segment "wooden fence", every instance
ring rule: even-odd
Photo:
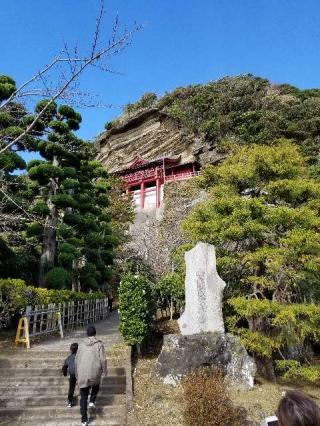
[[[46,306],[34,307],[28,306],[19,321],[15,343],[24,343],[29,348],[31,338],[49,334],[58,330],[62,339],[63,337],[63,330],[70,330],[80,326],[84,326],[90,323],[94,323],[104,319],[109,315],[108,300],[106,297],[105,299],[98,299],[73,302],[69,302],[58,304],[50,304]]]

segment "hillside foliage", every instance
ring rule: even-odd
[[[273,84],[268,80],[248,74],[234,77],[226,77],[216,81],[179,88],[156,99],[154,94],[147,93],[135,103],[128,105],[130,112],[152,107],[158,108],[177,120],[185,131],[203,137],[222,152],[229,152],[233,146],[252,143],[261,144],[269,144],[277,138],[285,138],[295,140],[310,162],[316,162],[319,151],[320,131],[320,89],[300,89],[287,84]]]

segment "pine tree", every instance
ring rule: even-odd
[[[48,135],[46,140],[41,141],[38,145],[39,152],[44,159],[33,161],[28,164],[28,174],[31,179],[37,182],[41,189],[41,197],[32,208],[37,211],[42,213],[44,221],[35,222],[29,226],[31,236],[34,229],[42,239],[42,246],[39,271],[39,285],[60,288],[70,287],[87,290],[102,286],[110,276],[110,265],[113,259],[112,248],[116,242],[112,235],[108,217],[105,212],[108,201],[107,193],[108,189],[106,172],[100,164],[93,160],[93,149],[91,145],[76,137],[73,131],[78,129],[82,117],[70,107],[65,105],[58,106],[54,103],[47,111],[47,119],[50,119],[47,129]],[[43,108],[43,101],[36,108]]]
[[[28,207],[34,196],[34,189],[26,177],[16,173],[25,169],[26,164],[21,156],[21,152],[34,149],[42,133],[44,127],[43,122],[39,122],[32,133],[20,140],[18,144],[12,146],[0,156],[0,216],[1,228],[0,243],[1,247],[0,252],[1,277],[17,276],[32,280],[37,254],[35,247],[27,244],[24,233],[25,228],[31,217],[28,211]],[[21,135],[33,116],[28,114],[24,106],[15,102],[8,102],[0,109],[0,149],[10,144],[17,136]],[[0,76],[0,104],[9,98],[16,88],[14,80],[7,76]]]
[[[200,184],[208,190],[208,199],[195,207],[183,224],[183,229],[192,242],[203,241],[214,244],[217,248],[217,263],[220,274],[228,284],[226,295],[230,305],[225,305],[225,312],[231,316],[228,321],[230,329],[241,336],[248,349],[255,354],[267,377],[274,377],[273,358],[291,358],[295,352],[300,360],[307,357],[307,346],[310,342],[319,341],[320,309],[312,303],[320,302],[320,202],[320,182],[313,178],[305,160],[291,141],[280,140],[272,145],[250,145],[238,149],[218,167],[209,166],[204,172]]]

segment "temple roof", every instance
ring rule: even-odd
[[[122,175],[122,174],[131,172],[135,170],[139,170],[147,168],[156,166],[158,165],[173,166],[179,163],[180,161],[180,156],[174,157],[162,157],[155,159],[151,160],[147,160],[140,156],[137,156],[133,162],[126,168],[118,171],[114,174],[118,174]]]

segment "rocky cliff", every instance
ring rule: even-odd
[[[243,75],[235,77],[227,77],[207,84],[190,86],[179,88],[158,98],[153,94],[145,94],[134,104],[127,105],[124,109],[124,115],[110,124],[110,129],[102,134],[98,139],[99,158],[111,172],[124,168],[132,162],[136,156],[142,156],[149,160],[168,155],[181,155],[181,162],[197,161],[201,165],[218,162],[237,146],[252,143],[265,144],[281,138],[285,138],[295,141],[312,161],[317,161],[320,153],[319,145],[320,133],[319,115],[320,107],[320,89],[301,90],[286,84],[275,85],[267,80],[250,75]]]
[[[134,161],[137,156],[141,156],[146,159],[155,159],[164,156],[181,156],[181,163],[187,163],[196,161],[201,164],[218,161],[221,157],[210,145],[206,144],[203,138],[195,136],[185,131],[179,124],[179,123],[164,112],[156,108],[149,108],[128,117],[122,117],[118,124],[114,125],[111,129],[101,134],[97,142],[98,155],[97,159],[101,161],[109,172],[113,172],[125,168]]]

